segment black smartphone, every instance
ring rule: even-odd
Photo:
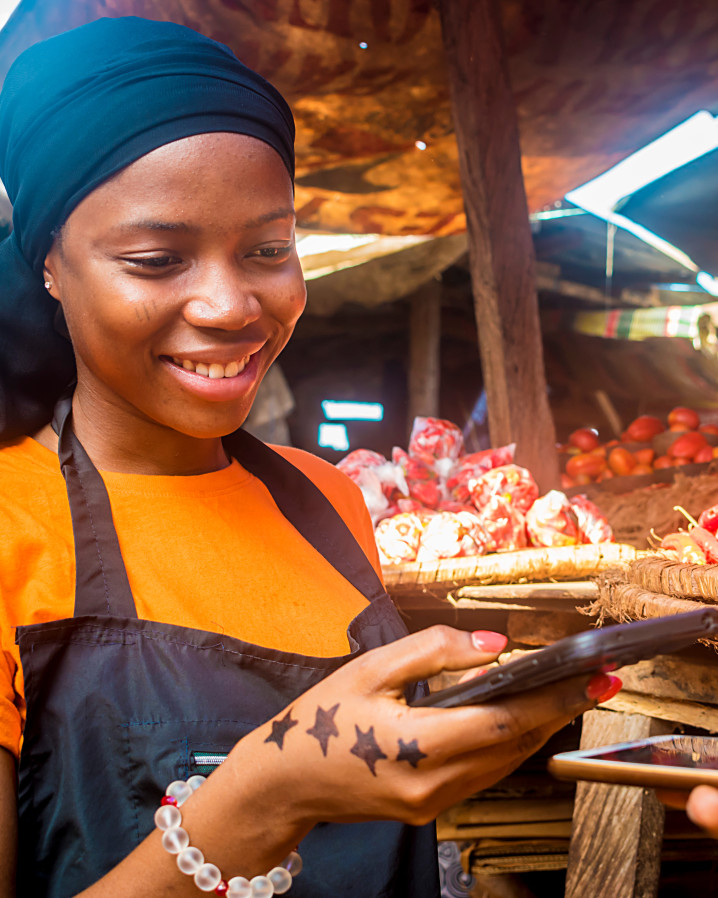
[[[555,755],[549,760],[548,769],[559,779],[596,781],[600,782],[687,791],[700,784],[718,785],[718,738],[709,736],[669,735],[653,737],[634,742],[596,747],[591,749],[566,752]]]
[[[485,673],[470,680],[433,693],[414,702],[415,706],[452,707],[487,702],[498,697],[526,691],[576,676],[609,671],[661,654],[673,652],[691,645],[698,639],[718,632],[718,608],[707,607],[701,610],[587,631],[560,640],[545,648],[503,665],[488,669]]]

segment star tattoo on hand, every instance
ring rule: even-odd
[[[398,741],[399,747],[399,752],[396,759],[398,761],[407,761],[412,767],[417,768],[419,761],[424,758],[429,757],[418,748],[418,743],[416,739],[411,740],[409,743],[405,743],[400,737]]]
[[[366,763],[370,770],[372,775],[376,776],[375,766],[377,761],[388,757],[379,747],[375,739],[373,726],[365,733],[361,731],[359,727],[355,725],[355,729],[357,737],[357,741],[350,751]]]
[[[289,730],[298,724],[298,721],[291,718],[291,713],[292,709],[290,708],[282,719],[272,721],[272,734],[265,739],[265,743],[275,742],[280,750],[283,750],[283,744],[284,738]]]
[[[338,737],[339,732],[334,722],[334,717],[339,707],[339,702],[327,711],[318,706],[314,725],[305,732],[317,739],[321,747],[324,756],[326,757],[330,736]]]

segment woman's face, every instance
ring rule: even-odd
[[[215,438],[237,429],[247,416],[260,381],[289,338],[305,304],[305,287],[294,243],[293,192],[290,178],[278,154],[265,143],[242,134],[217,133],[194,136],[168,144],[142,157],[86,197],[71,214],[47,258],[46,269],[52,295],[61,302],[77,358],[79,394],[92,397],[92,406],[136,428],[161,426],[192,437]]]

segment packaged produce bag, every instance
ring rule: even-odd
[[[513,464],[509,464],[492,469],[483,474],[476,480],[471,489],[471,500],[480,512],[494,497],[499,497],[512,506],[524,516],[539,495],[539,489],[532,475],[527,469]]]
[[[582,535],[580,531],[576,513],[565,494],[556,490],[551,490],[542,497],[538,498],[527,512],[526,517],[526,526],[530,544],[538,547],[542,546],[546,547],[576,545],[582,541]]]
[[[497,449],[491,449],[465,455],[458,458],[450,472],[446,482],[446,491],[450,499],[462,504],[468,504],[471,500],[471,491],[476,481],[482,474],[494,468],[511,464],[514,460],[515,444],[511,444]]]
[[[408,453],[412,458],[419,459],[432,469],[442,478],[446,478],[457,460],[463,451],[463,436],[461,431],[456,425],[449,421],[430,417],[415,417],[408,447]]]
[[[607,519],[598,507],[584,495],[576,495],[569,500],[577,519],[582,542],[595,544],[614,540],[613,531]]]

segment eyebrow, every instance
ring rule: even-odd
[[[112,230],[118,233],[137,231],[183,232],[188,233],[197,232],[198,228],[182,221],[167,221],[151,219],[136,220],[117,224]],[[275,221],[284,220],[295,220],[295,211],[291,208],[283,208],[270,211],[250,220],[243,225],[244,229],[250,230]]]

